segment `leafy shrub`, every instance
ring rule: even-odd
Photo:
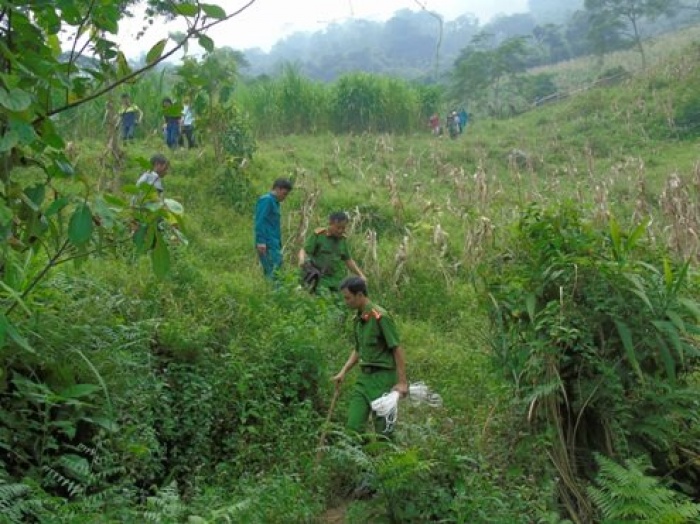
[[[214,192],[214,196],[227,206],[240,213],[249,213],[254,206],[256,195],[250,180],[247,175],[245,170],[240,169],[230,166],[224,166],[217,169],[215,176]]]
[[[532,206],[523,213],[509,251],[483,271],[487,281],[488,308],[491,312],[491,341],[494,355],[505,376],[509,377],[530,418],[542,434],[562,435],[551,442],[553,459],[561,475],[566,475],[568,487],[591,477],[595,468],[592,453],[624,455],[655,450],[663,467],[671,470],[672,454],[691,444],[682,428],[698,424],[691,399],[698,392],[683,379],[682,371],[695,368],[698,352],[693,336],[698,332],[698,306],[686,297],[688,265],[674,266],[668,259],[655,266],[646,261],[657,255],[640,244],[646,223],[624,233],[613,219],[607,236],[585,223],[576,207],[563,205],[555,212]],[[591,510],[586,498],[575,487],[560,494],[570,513],[587,515]]]
[[[212,138],[216,156],[220,161],[231,160],[238,166],[244,159],[252,159],[253,155],[257,149],[257,144],[253,134],[252,129],[248,115],[233,102],[226,105],[222,105],[216,115],[216,120],[211,123],[213,134]]]
[[[540,73],[535,75],[529,75],[524,77],[520,80],[521,84],[521,95],[530,103],[536,102],[549,97],[557,93],[559,89],[554,81],[554,75],[550,73]]]

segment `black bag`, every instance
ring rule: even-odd
[[[304,285],[308,288],[311,293],[315,292],[323,272],[310,261],[306,261],[302,266],[302,281]]]

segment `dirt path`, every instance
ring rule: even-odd
[[[345,514],[347,509],[348,503],[344,502],[338,506],[334,508],[328,509],[325,513],[320,516],[318,520],[319,524],[343,524],[345,521]]]

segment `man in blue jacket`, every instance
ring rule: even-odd
[[[255,211],[255,244],[265,277],[271,279],[275,277],[275,272],[279,270],[282,264],[281,219],[280,204],[292,190],[292,184],[288,179],[280,178],[273,183],[272,190],[258,199]]]

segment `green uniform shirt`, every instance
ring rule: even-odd
[[[356,348],[360,358],[359,362],[360,366],[368,366],[394,370],[396,367],[393,350],[400,345],[399,337],[393,320],[384,309],[369,302],[366,307],[355,316],[354,323],[354,332]]]
[[[319,228],[307,239],[304,249],[311,261],[322,273],[320,285],[326,287],[338,288],[342,280],[346,274],[345,262],[351,258],[346,238],[342,237],[328,236],[326,228]]]

